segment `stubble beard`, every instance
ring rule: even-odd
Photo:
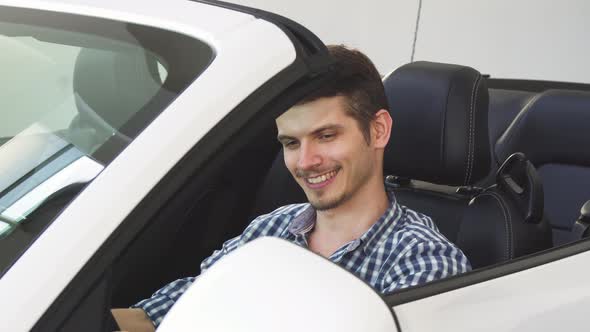
[[[330,210],[336,208],[340,206],[347,201],[352,197],[352,193],[348,192],[344,192],[337,197],[333,199],[323,202],[319,199],[315,200],[308,199],[313,208],[317,211],[325,211]]]
[[[359,180],[353,188],[349,188],[349,190],[345,191],[334,198],[324,202],[321,201],[321,199],[317,199],[313,200],[308,196],[308,201],[316,211],[325,211],[337,208],[351,199],[356,194],[361,191],[361,188],[366,185],[367,185],[371,178],[370,167],[369,171],[361,176]]]

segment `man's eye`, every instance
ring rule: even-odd
[[[289,149],[293,149],[297,147],[297,142],[293,141],[288,141],[283,143],[284,147]]]
[[[335,135],[333,134],[323,134],[318,137],[322,140],[328,140],[332,139]]]

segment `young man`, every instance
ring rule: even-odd
[[[268,214],[256,218],[246,229],[242,235],[226,242],[221,249],[205,260],[200,267],[203,272],[228,253],[256,238],[263,236],[277,236],[306,247],[349,270],[383,293],[468,271],[471,267],[462,252],[442,235],[429,217],[399,205],[392,192],[387,192],[383,179],[383,161],[384,149],[390,137],[392,120],[387,110],[387,101],[379,73],[369,59],[358,51],[341,46],[329,46],[336,63],[336,76],[330,84],[309,96],[277,118],[278,139],[283,146],[285,164],[308,198],[309,203],[284,206]],[[196,278],[184,278],[168,284],[149,298],[134,305],[134,309],[114,309],[113,313],[121,328],[132,331],[138,324],[130,327],[129,323],[142,324],[149,330],[158,325],[173,304]]]

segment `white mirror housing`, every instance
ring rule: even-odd
[[[398,332],[393,314],[380,295],[367,284],[349,272],[324,258],[296,245],[281,239],[267,237],[255,240],[223,258],[201,276],[178,301],[165,318],[158,329],[159,332],[193,331],[272,332],[330,331],[347,332],[369,331],[376,332]]]

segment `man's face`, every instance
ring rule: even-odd
[[[367,184],[372,176],[376,176],[376,167],[382,167],[378,162],[376,150],[371,143],[367,143],[355,119],[346,114],[345,97],[329,97],[293,107],[277,118],[278,138],[284,148],[284,154],[285,164],[298,183],[304,190],[309,201],[316,210],[328,210],[339,206],[353,197],[363,186]]]

